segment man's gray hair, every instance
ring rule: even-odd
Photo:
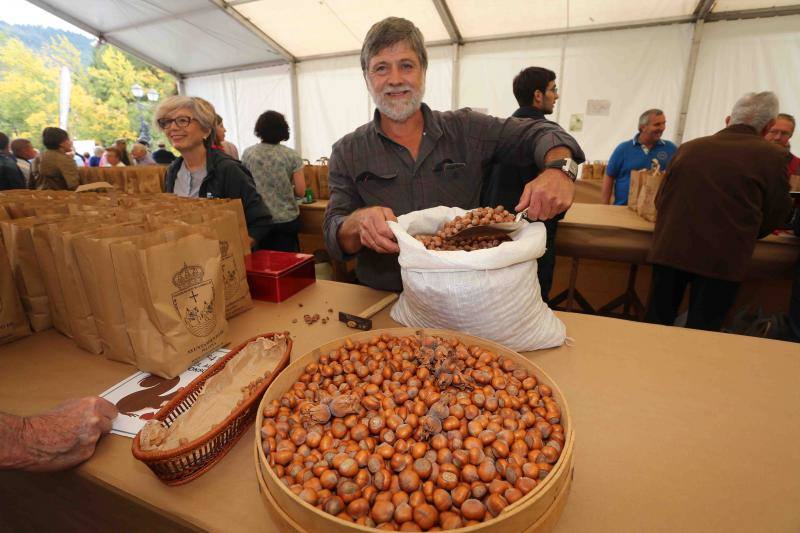
[[[652,108],[645,111],[640,115],[638,125],[638,129],[641,131],[643,127],[649,123],[651,117],[656,116],[664,115],[663,110],[656,108]]]
[[[427,53],[424,43],[424,38],[420,30],[409,20],[396,17],[388,17],[374,24],[368,32],[363,43],[360,57],[362,72],[366,75],[371,58],[384,49],[403,41],[407,42],[411,48],[416,54],[423,70],[427,70],[428,62]]]
[[[779,101],[776,95],[770,91],[765,91],[759,93],[751,92],[747,93],[740,98],[734,105],[730,115],[730,125],[741,124],[745,124],[750,126],[760,133],[767,124],[777,116],[779,108]]]

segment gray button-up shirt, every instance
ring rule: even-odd
[[[433,111],[423,103],[424,131],[417,159],[413,159],[408,150],[385,135],[380,128],[380,115],[376,109],[374,119],[341,139],[334,145],[329,164],[329,183],[331,194],[323,226],[327,248],[333,258],[343,261],[352,258],[342,251],[337,239],[338,230],[346,217],[358,208],[376,206],[390,207],[396,216],[440,205],[468,209],[478,208],[482,185],[495,163],[543,168],[545,154],[554,147],[563,146],[569,148],[578,164],[586,158],[576,141],[557,124],[546,120],[519,119],[515,118],[501,119],[467,109],[444,112]],[[356,273],[361,283],[378,289],[399,291],[403,288],[396,254],[380,254],[364,247],[357,255]]]

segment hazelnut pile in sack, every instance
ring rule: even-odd
[[[409,327],[446,328],[490,339],[517,351],[528,351],[559,346],[565,342],[566,327],[542,300],[537,274],[537,259],[545,253],[546,231],[542,222],[527,223],[510,235],[511,240],[492,248],[469,251],[444,251],[428,250],[414,235],[434,234],[447,222],[468,212],[460,208],[439,206],[402,215],[394,222],[388,222],[400,247],[399,260],[404,290],[391,312],[392,319]]]

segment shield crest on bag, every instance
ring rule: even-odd
[[[226,300],[232,301],[236,298],[239,288],[239,281],[234,257],[229,252],[229,245],[228,241],[220,240],[220,250],[222,259],[221,264]]]
[[[195,265],[190,266],[185,264],[183,268],[173,276],[173,282],[180,290],[172,294],[173,306],[185,325],[188,331],[194,335],[200,337],[206,336],[214,330],[216,323],[216,315],[214,307],[214,288],[212,280],[203,280],[204,271],[202,267]]]

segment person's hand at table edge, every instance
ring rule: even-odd
[[[99,438],[103,434],[111,430],[113,420],[118,414],[116,407],[106,400],[95,396],[68,401],[43,414],[27,417],[19,417],[0,413],[0,421],[4,427],[0,432],[0,469],[17,469],[42,472],[63,470],[82,463],[92,456]]]
[[[386,221],[397,221],[396,217],[390,208],[378,206],[357,209],[346,218],[339,228],[337,236],[340,245],[343,251],[348,254],[353,254],[359,251],[363,246],[382,254],[399,253],[399,247],[391,230]]]

